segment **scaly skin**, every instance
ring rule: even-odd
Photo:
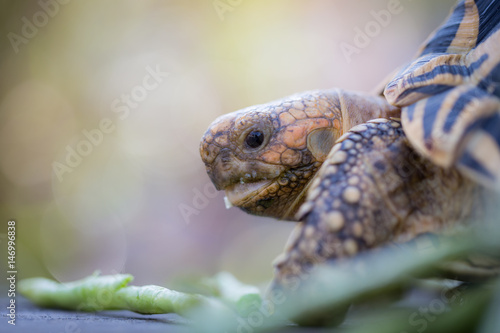
[[[295,220],[295,213],[303,202],[308,183],[324,161],[336,139],[353,126],[374,118],[383,117],[399,116],[400,110],[391,106],[382,98],[338,90],[324,90],[307,92],[291,96],[269,104],[254,106],[219,117],[212,123],[202,139],[200,152],[209,176],[218,190],[224,190],[231,203],[252,214],[269,216],[284,219]],[[251,131],[260,131],[265,136],[262,144],[256,148],[249,147],[244,141]]]
[[[421,234],[439,231],[462,220],[471,214],[479,196],[478,185],[463,177],[455,168],[444,169],[433,164],[416,153],[409,144],[399,122],[386,119],[377,119],[353,128],[337,142],[309,189],[306,201],[301,207],[297,215],[298,219],[303,221],[290,239],[283,255],[276,262],[276,275],[274,284],[290,288],[297,283],[299,276],[304,274],[315,265],[327,260],[338,259],[354,256],[361,252],[393,242],[407,241]]]

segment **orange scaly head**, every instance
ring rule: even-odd
[[[345,130],[376,116],[393,115],[398,110],[390,106],[382,98],[363,96],[338,90],[303,92],[268,104],[254,106],[219,117],[210,126],[202,138],[200,149],[200,153],[210,178],[218,190],[225,190],[227,197],[231,204],[253,214],[269,216],[285,219],[293,219],[296,211],[303,202],[307,186],[337,140]],[[360,106],[368,111],[359,110]]]

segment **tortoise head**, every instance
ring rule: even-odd
[[[293,220],[296,212],[304,200],[308,184],[325,159],[338,137],[348,128],[371,118],[371,112],[366,113],[366,117],[359,116],[360,110],[349,103],[349,95],[337,90],[327,90],[302,93],[263,105],[254,106],[221,116],[211,124],[201,140],[200,153],[208,174],[217,189],[224,190],[230,203],[249,213]]]

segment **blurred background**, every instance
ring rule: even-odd
[[[198,152],[199,139],[216,116],[254,104],[264,103],[300,91],[334,87],[370,91],[395,69],[412,58],[420,44],[446,16],[454,1],[400,0],[397,12],[377,22],[377,13],[390,10],[395,1],[381,0],[246,1],[210,0],[75,1],[61,0],[19,1],[3,0],[0,5],[0,264],[4,268],[7,260],[6,239],[7,221],[16,220],[18,279],[35,276],[49,276],[61,281],[80,279],[98,269],[105,273],[128,272],[136,277],[135,283],[168,285],[170,281],[190,275],[210,275],[226,269],[245,282],[259,284],[272,278],[272,261],[282,250],[294,223],[250,216],[234,208],[225,210],[222,193],[216,193],[206,174]],[[360,30],[371,35],[364,38],[357,36]]]

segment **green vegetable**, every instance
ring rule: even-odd
[[[84,279],[69,283],[60,283],[44,278],[33,278],[19,281],[19,292],[34,303],[42,307],[62,308],[70,310],[87,311],[118,310],[128,310],[145,314],[176,313],[184,315],[196,307],[209,304],[211,300],[200,295],[182,293],[158,286],[151,285],[138,287],[134,286],[127,286],[133,279],[132,275],[124,274],[101,276],[97,273]]]

